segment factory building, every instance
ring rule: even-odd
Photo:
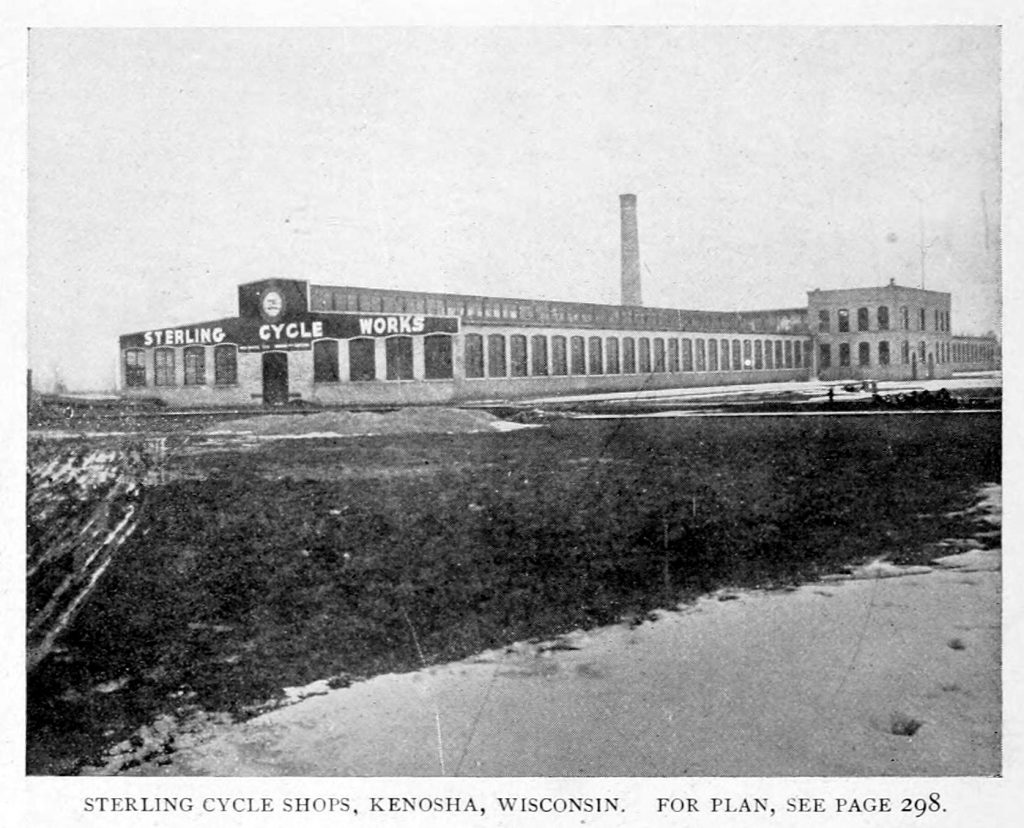
[[[995,365],[995,341],[951,336],[950,295],[898,286],[810,292],[807,307],[759,311],[723,312],[657,308],[642,306],[635,195],[620,198],[622,243],[622,304],[608,305],[324,285],[289,279],[267,279],[238,286],[238,316],[170,328],[141,331],[120,336],[122,390],[127,396],[157,398],[176,407],[279,405],[301,401],[330,406],[368,406],[508,399],[574,393],[717,385],[809,379],[919,378],[948,376],[954,371]]]

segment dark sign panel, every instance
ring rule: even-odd
[[[458,334],[459,322],[458,317],[441,317],[410,314],[380,314],[360,313],[344,314],[308,313],[289,321],[264,322],[260,319],[236,318],[175,328],[151,330],[122,336],[120,342],[122,348],[198,345],[234,344],[244,351],[309,349],[314,340],[325,338],[348,339],[359,337],[382,337],[398,335],[425,335],[435,333]]]

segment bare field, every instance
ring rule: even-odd
[[[524,431],[251,441],[241,446],[192,433],[172,438],[160,478],[147,484],[139,524],[54,652],[29,678],[28,772],[71,773],[154,720],[182,723],[215,713],[245,719],[283,696],[283,689],[326,678],[338,687],[378,674],[452,661],[495,647],[633,619],[725,587],[788,588],[881,556],[897,564],[925,563],[937,555],[942,538],[967,536],[979,527],[970,508],[978,486],[1000,478],[1000,415],[926,416],[726,420],[563,421]],[[175,767],[173,739],[145,758]]]

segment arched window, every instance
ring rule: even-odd
[[[694,340],[694,354],[695,370],[699,372],[707,371],[705,341],[702,337]]]
[[[337,382],[339,378],[339,361],[338,342],[334,340],[320,340],[313,343],[313,354],[314,382]]]
[[[920,341],[918,347],[918,358],[919,362],[924,363],[926,359],[926,341]]]
[[[743,363],[740,340],[734,339],[732,342],[732,370],[739,371],[743,369]]]
[[[786,340],[784,346],[784,352],[785,368],[793,368],[793,344],[791,340]]]
[[[602,343],[601,337],[595,336],[589,338],[588,347],[588,355],[589,359],[588,372],[591,374],[603,374],[603,368]]]
[[[413,344],[412,337],[402,336],[398,336],[385,339],[386,375],[387,380],[413,380]]]
[[[730,349],[729,340],[723,338],[720,342],[720,370],[725,371],[730,370]]]
[[[622,367],[623,373],[631,374],[636,372],[636,359],[635,342],[632,337],[624,337],[622,341]]]
[[[867,342],[862,342],[858,344],[858,362],[859,366],[864,367],[870,366],[870,344]]]
[[[484,374],[483,336],[479,334],[466,334],[464,342],[464,370],[466,378],[482,378]]]
[[[849,319],[849,313],[848,309],[840,309],[837,311],[838,329],[839,332],[849,332],[850,328]]]
[[[830,316],[828,310],[820,310],[818,316],[818,328],[819,332],[828,332],[830,327]]]
[[[192,346],[184,349],[183,357],[184,371],[184,385],[201,385],[205,384],[205,348],[202,346]]]
[[[765,368],[769,370],[774,369],[774,349],[772,341],[765,341],[764,346],[764,350]]]
[[[840,367],[847,367],[851,365],[850,343],[839,343],[839,363]]]
[[[751,340],[743,340],[743,370],[749,370],[753,368],[753,363],[752,344]]]
[[[453,352],[452,337],[447,334],[432,334],[424,337],[424,379],[452,379],[454,375],[453,368]]]
[[[125,366],[125,384],[129,387],[134,387],[145,386],[147,382],[146,374],[145,355],[145,351],[141,349],[129,349],[124,352]]]
[[[905,340],[901,344],[901,362],[904,364],[910,364],[910,359],[909,342]]]
[[[375,359],[376,341],[371,338],[357,338],[349,340],[349,375],[351,381],[371,381],[376,379],[376,368]]]
[[[620,373],[619,353],[619,340],[615,337],[607,337],[605,342],[606,346],[606,373],[611,374],[616,374]]]
[[[156,386],[171,386],[175,385],[175,363],[174,350],[171,348],[157,348],[154,352],[154,380]]]
[[[567,359],[567,345],[565,336],[556,335],[552,337],[552,363],[551,370],[553,375],[566,375],[568,372]]]
[[[869,311],[867,307],[859,307],[857,313],[857,321],[858,331],[869,331]]]
[[[665,348],[664,339],[659,337],[653,339],[653,368],[654,372],[665,372]]]
[[[527,354],[527,343],[526,336],[521,334],[514,334],[510,336],[510,372],[512,377],[524,377],[528,375]]]
[[[507,373],[506,344],[504,336],[499,334],[488,335],[488,377],[505,377]]]
[[[718,371],[719,362],[718,357],[718,345],[717,340],[709,339],[707,342],[707,353],[708,371]]]
[[[774,343],[775,356],[774,360],[776,368],[782,368],[784,364],[783,359],[783,342],[779,340]]]
[[[877,309],[877,316],[878,330],[883,331],[889,330],[889,308],[886,306],[879,306]]]
[[[638,343],[638,367],[639,373],[651,373],[651,363],[650,340],[646,337],[640,337]]]
[[[761,340],[755,340],[753,344],[754,346],[754,363],[753,367],[758,370],[764,369],[763,352],[763,345]]]
[[[684,338],[682,341],[682,370],[685,372],[689,372],[694,370],[693,354],[692,343],[690,339]]]
[[[573,336],[570,340],[570,372],[573,374],[586,374],[585,343],[583,336]]]
[[[548,341],[546,336],[542,335],[535,335],[531,337],[531,374],[538,376],[547,376],[549,372],[548,361]]]
[[[224,344],[215,346],[214,353],[215,385],[231,385],[237,383],[237,349],[235,345]]]

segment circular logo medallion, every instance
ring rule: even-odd
[[[284,302],[281,294],[277,289],[272,289],[265,292],[261,298],[260,303],[260,307],[263,314],[268,320],[273,320],[278,318],[282,315],[284,308]]]

